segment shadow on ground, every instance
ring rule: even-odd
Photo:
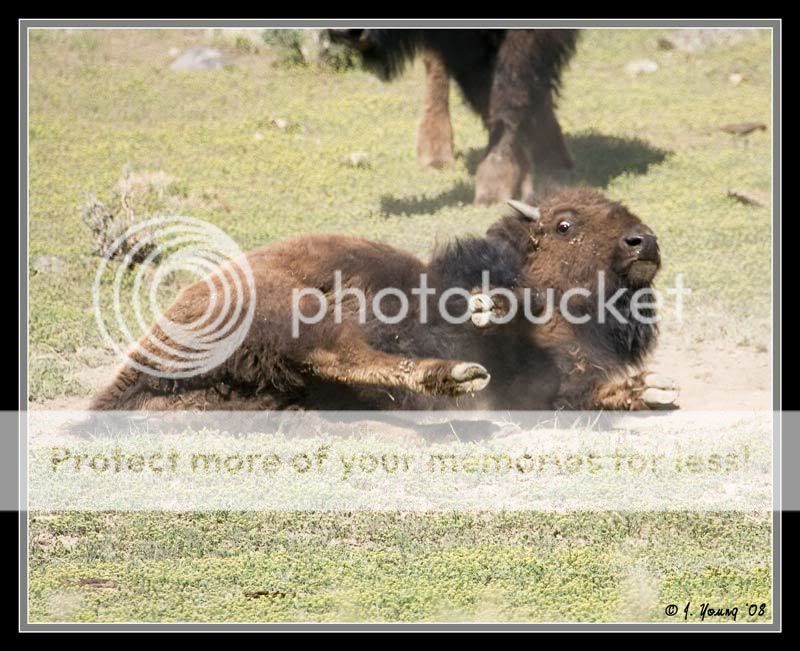
[[[432,214],[444,207],[461,204],[471,204],[474,196],[474,184],[460,181],[450,189],[433,196],[414,196],[398,197],[387,195],[381,197],[381,209],[384,214],[391,215]]]
[[[568,148],[575,159],[577,182],[604,189],[613,179],[626,173],[640,175],[647,173],[650,166],[663,163],[672,152],[652,146],[647,141],[637,138],[626,138],[606,135],[591,131],[566,136]],[[484,148],[471,148],[464,153],[465,165],[470,175],[474,176],[483,157]]]
[[[673,152],[658,148],[639,138],[624,138],[592,132],[584,132],[567,137],[567,143],[575,161],[577,182],[604,189],[615,178],[625,174],[645,175],[651,166],[664,162]]]
[[[575,183],[605,189],[613,179],[625,174],[645,175],[651,166],[664,162],[672,152],[658,148],[639,138],[624,138],[589,131],[567,136],[567,142],[576,164]],[[474,184],[461,181],[450,189],[433,196],[411,196],[399,197],[386,195],[381,198],[381,209],[384,214],[391,215],[416,214],[432,214],[445,207],[465,203],[471,203],[474,195]],[[482,148],[469,148],[456,156],[463,157],[465,166],[470,176],[474,176],[486,149]]]

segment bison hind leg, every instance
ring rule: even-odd
[[[163,379],[144,373],[127,364],[117,374],[113,381],[97,395],[90,406],[90,410],[103,411],[125,411],[146,410],[161,411],[268,410],[288,409],[292,407],[291,396],[275,391],[253,391],[248,388],[232,387],[221,381],[200,386],[183,386],[179,381]]]
[[[449,75],[441,58],[434,51],[425,51],[424,56],[426,75],[426,94],[423,113],[417,132],[417,158],[420,165],[440,169],[450,167],[454,164],[453,143],[453,135],[449,109]]]
[[[140,371],[129,365],[125,365],[117,373],[115,377],[92,401],[89,409],[95,411],[119,411],[140,409],[147,396],[147,391]]]
[[[290,409],[292,405],[271,394],[255,395],[251,396],[223,395],[213,388],[184,391],[177,394],[150,394],[143,398],[141,409],[156,411],[268,411]]]

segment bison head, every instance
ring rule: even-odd
[[[649,290],[661,263],[658,241],[653,231],[623,205],[610,200],[596,190],[577,188],[559,192],[535,207],[512,202],[518,214],[501,222],[490,230],[489,235],[516,241],[517,248],[524,242],[527,250],[524,285],[533,289],[537,298],[534,305],[550,291],[555,298],[555,327],[536,329],[536,337],[575,338],[585,344],[609,352],[624,363],[637,363],[654,342],[657,330],[654,321],[653,298],[638,290]],[[567,327],[560,311],[560,300],[570,290],[575,290],[568,297],[569,314],[585,320]],[[609,304],[622,316],[622,320],[608,310]],[[606,313],[600,318],[601,307]]]
[[[530,222],[530,233],[533,253],[530,257],[530,271],[537,282],[553,288],[565,290],[571,287],[595,289],[598,272],[603,271],[613,290],[622,287],[637,289],[650,286],[660,266],[660,253],[657,239],[653,231],[623,205],[610,200],[597,191],[581,188],[561,192],[541,204],[536,211],[525,216]]]
[[[415,52],[420,46],[423,35],[421,30],[411,30],[393,29],[385,30],[363,29],[331,29],[327,32],[333,42],[346,45],[360,53],[365,67],[385,81],[392,79],[402,72],[405,63],[412,58]]]

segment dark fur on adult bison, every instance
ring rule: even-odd
[[[489,133],[487,149],[477,171],[475,203],[490,203],[520,197],[527,201],[570,178],[573,162],[554,111],[554,106],[563,67],[574,53],[578,31],[569,29],[515,30],[414,30],[392,29],[378,30],[340,29],[330,31],[332,39],[347,43],[361,52],[365,65],[385,80],[392,80],[418,52],[424,52],[426,72],[426,100],[418,133],[417,154],[421,163],[435,167],[448,166],[453,160],[452,135],[448,101],[450,76],[455,79],[468,103],[482,118]]]
[[[194,377],[171,379],[145,372],[168,373],[178,366],[152,343],[168,339],[157,325],[141,342],[112,383],[94,400],[93,409],[360,409],[644,409],[670,392],[649,388],[642,364],[657,340],[653,308],[645,306],[638,318],[632,317],[635,292],[648,289],[661,263],[655,234],[625,207],[590,189],[571,189],[551,197],[536,208],[514,202],[515,213],[493,224],[484,237],[459,239],[442,248],[428,263],[381,243],[335,235],[311,235],[269,245],[246,255],[255,280],[254,318],[243,342],[218,367]],[[209,307],[209,283],[201,281],[185,289],[166,313],[173,322],[189,323],[218,316]],[[599,318],[597,295],[607,298],[619,292],[615,307],[624,318]],[[373,310],[375,295],[390,287],[409,297],[407,314],[402,320],[402,299],[394,292],[378,304],[384,319]],[[590,296],[577,294],[567,303],[572,319],[560,310],[560,302],[570,288],[588,288]],[[438,310],[444,290],[460,287],[445,304],[447,313]],[[346,290],[363,290],[367,308],[362,319],[360,298]],[[302,293],[312,287],[330,299],[326,309],[318,295]],[[430,294],[415,293],[424,273]],[[547,294],[554,296],[552,315],[547,319]],[[481,287],[485,271],[489,273],[491,292]],[[465,317],[460,323],[447,322],[446,314]],[[518,296],[520,300],[518,313],[509,311]],[[498,287],[507,290],[505,296],[492,297]],[[297,314],[304,314],[309,323],[300,323]],[[213,277],[218,286],[224,274]],[[523,310],[527,294],[529,311]]]

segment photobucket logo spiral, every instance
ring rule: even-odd
[[[93,302],[96,321],[105,340],[119,355],[127,356],[129,364],[143,372],[165,378],[176,379],[200,375],[220,365],[241,345],[252,323],[255,307],[255,283],[249,263],[236,243],[219,228],[196,218],[180,216],[153,218],[130,226],[106,251],[96,274],[93,290]],[[197,293],[199,299],[189,304],[199,306],[196,313],[186,309],[163,313],[159,304],[159,291],[178,275],[202,280],[188,291]]]

